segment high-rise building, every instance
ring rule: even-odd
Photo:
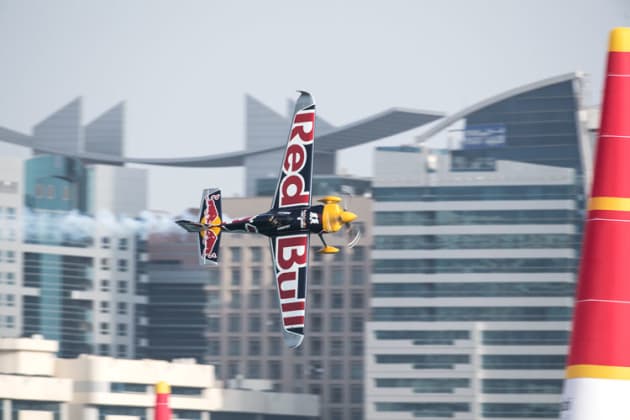
[[[33,140],[29,143],[36,155],[29,158],[4,158],[0,170],[0,254],[2,261],[0,272],[0,337],[17,337],[37,334],[59,341],[59,354],[63,357],[72,357],[82,353],[95,353],[125,357],[135,357],[142,354],[146,343],[145,289],[148,279],[144,271],[144,240],[136,218],[146,207],[146,171],[139,169],[104,165],[73,157],[43,154],[40,149],[58,145],[65,153],[84,149],[91,150],[103,143],[118,151],[122,143],[121,110],[117,106],[82,129],[80,122],[81,101],[77,99],[35,126]]]
[[[372,317],[366,328],[366,420],[452,417],[460,419],[503,418],[557,418],[569,331],[586,187],[591,160],[590,143],[580,120],[581,78],[574,73],[528,85],[491,98],[443,120],[418,140],[432,139],[447,128],[450,150],[432,150],[425,145],[377,149],[374,185],[374,248],[372,252]]]
[[[201,361],[215,365],[218,377],[227,380],[239,378],[271,380],[275,391],[317,394],[321,397],[321,419],[363,419],[363,325],[368,316],[370,287],[371,199],[363,197],[351,197],[350,207],[359,217],[363,234],[360,244],[351,250],[343,247],[347,239],[343,233],[327,237],[327,241],[343,249],[338,255],[323,255],[316,252],[322,247],[317,237],[312,235],[308,283],[307,312],[304,343],[297,349],[286,348],[282,339],[278,298],[268,239],[260,235],[223,233],[221,241],[220,265],[211,267],[199,267],[196,237],[183,232],[151,235],[149,239],[149,343],[148,356],[153,358],[194,357]],[[269,208],[271,197],[223,199],[223,213],[232,217],[252,215]]]

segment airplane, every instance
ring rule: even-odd
[[[304,336],[310,233],[316,233],[324,246],[317,252],[328,254],[338,253],[340,249],[326,244],[323,234],[338,232],[345,226],[351,239],[347,245],[350,249],[358,243],[362,232],[352,228],[351,224],[358,216],[342,206],[342,198],[335,196],[326,196],[317,201],[323,204],[312,205],[311,195],[314,152],[315,104],[311,95],[299,90],[300,95],[296,103],[285,151],[271,209],[254,216],[241,218],[227,222],[223,220],[220,189],[210,188],[203,191],[198,221],[179,220],[175,222],[187,231],[198,234],[199,264],[217,264],[219,257],[219,246],[222,232],[254,233],[269,236],[281,312],[283,337],[287,347],[296,348],[302,343]]]

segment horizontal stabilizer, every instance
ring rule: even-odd
[[[184,229],[189,232],[195,233],[204,231],[208,229],[208,225],[206,225],[199,223],[187,220],[176,220],[178,221],[174,222]]]

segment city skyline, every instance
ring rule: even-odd
[[[250,93],[284,115],[287,101],[299,87],[311,89],[322,115],[338,126],[392,106],[451,112],[512,87],[577,69],[591,74],[591,103],[599,103],[608,29],[630,21],[628,6],[621,1],[561,1],[520,4],[490,1],[469,2],[401,2],[394,6],[370,2],[336,4],[327,2],[307,6],[283,3],[275,9],[252,2],[247,7],[191,2],[177,8],[166,3],[137,3],[109,2],[105,4],[72,2],[27,4],[0,1],[0,52],[10,58],[0,71],[2,126],[28,132],[36,121],[78,96],[86,97],[84,121],[89,121],[122,100],[126,103],[125,155],[136,157],[182,156],[228,152],[244,148],[244,93]],[[198,190],[218,184],[230,195],[243,194],[244,176],[241,169],[150,169],[149,208],[178,211],[196,203]],[[337,169],[361,176],[371,175],[373,144],[343,152]],[[380,145],[412,142],[415,131],[382,141]]]

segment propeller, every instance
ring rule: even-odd
[[[342,200],[342,205],[343,211],[342,216],[342,220],[344,223],[346,229],[346,233],[348,237],[348,242],[346,246],[351,249],[359,243],[361,236],[361,230],[357,228],[352,225],[351,221],[355,219],[356,215],[348,210],[349,205],[346,204],[346,200]],[[347,203],[350,203],[352,196],[351,192],[342,191],[347,199]],[[346,215],[345,220],[344,219],[344,215]]]

